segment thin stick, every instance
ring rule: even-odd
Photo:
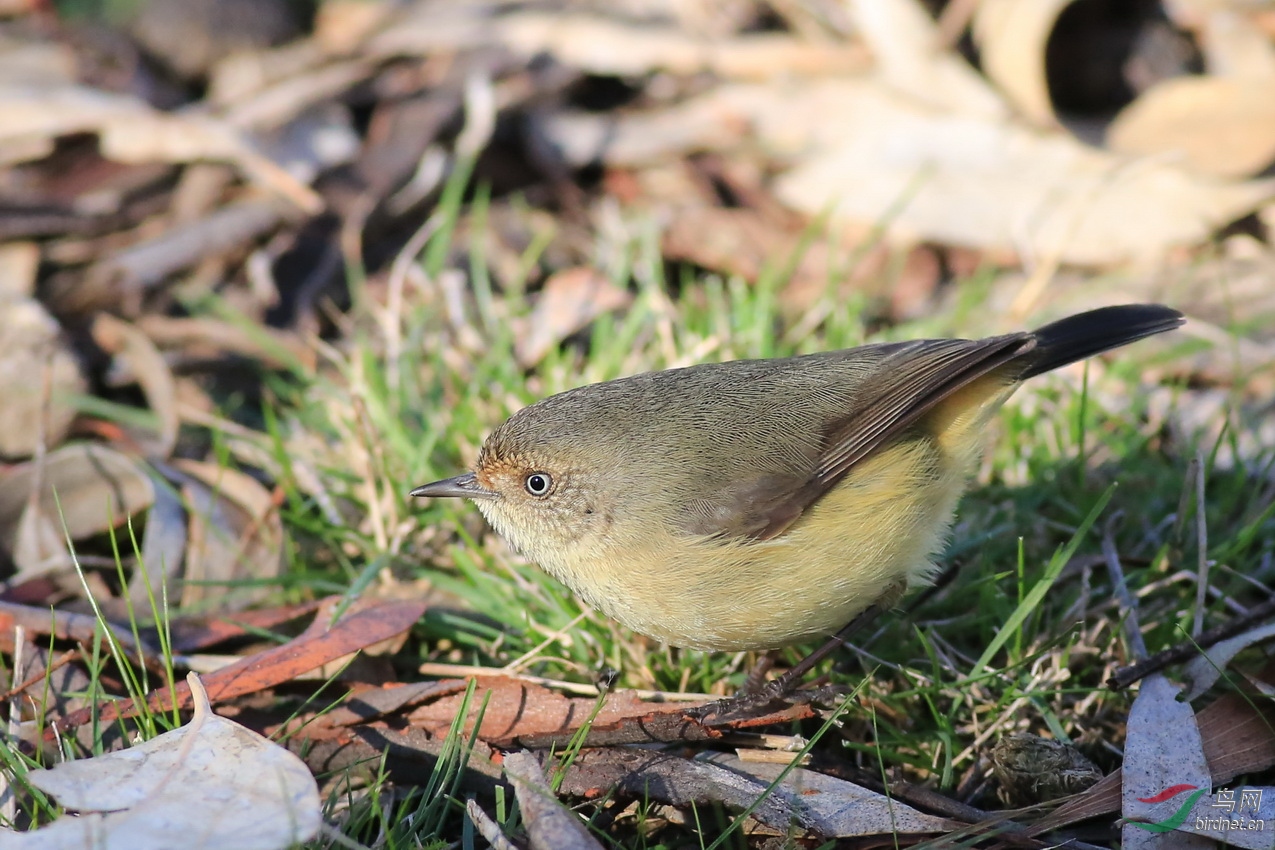
[[[419,665],[418,670],[422,675],[456,678],[474,677],[505,678],[584,696],[598,696],[601,690],[595,685],[575,683],[527,674],[511,672],[505,669],[468,665],[457,665],[429,662]],[[644,700],[671,702],[695,702],[714,699],[712,694],[679,693],[641,689],[625,690]]]
[[[1205,631],[1196,638],[1190,639],[1141,660],[1131,665],[1117,669],[1114,675],[1107,680],[1107,687],[1113,690],[1119,690],[1129,686],[1150,674],[1170,666],[1187,660],[1220,642],[1240,634],[1254,625],[1275,615],[1275,595],[1269,599],[1251,608],[1247,613]]]
[[[1205,511],[1205,467],[1202,452],[1198,448],[1194,460],[1196,497],[1195,504],[1197,540],[1197,566],[1198,572],[1195,619],[1193,625],[1192,636],[1197,639],[1202,632],[1205,613],[1205,604],[1209,581],[1208,541],[1207,522]]]
[[[1128,590],[1117,549],[1114,540],[1113,527],[1121,518],[1118,512],[1105,527],[1102,542],[1102,548],[1116,597],[1125,614],[1125,625],[1126,636],[1135,657],[1141,659],[1146,658],[1149,653],[1141,633],[1136,601]]]

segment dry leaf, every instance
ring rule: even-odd
[[[284,535],[281,516],[271,494],[257,480],[246,474],[217,464],[182,459],[174,465],[194,478],[181,488],[189,510],[189,543],[186,552],[180,607],[209,603],[214,600],[220,609],[243,607],[268,592],[270,588],[260,585],[278,576],[282,570]],[[233,583],[246,581],[259,585],[255,587],[232,587]]]
[[[107,313],[99,313],[94,320],[92,330],[93,338],[103,350],[114,357],[108,381],[117,386],[135,381],[145,394],[148,405],[159,421],[159,432],[151,437],[150,452],[162,459],[170,456],[176,444],[180,422],[177,409],[175,382],[167,363],[149,337],[136,327]]]
[[[470,702],[464,728],[466,736],[472,734],[480,705],[486,703],[478,738],[496,746],[537,749],[566,745],[592,715],[596,705],[596,698],[568,697],[537,684],[502,675],[496,670],[477,679],[476,698]],[[796,705],[765,715],[709,726],[690,720],[685,713],[695,706],[644,702],[631,691],[618,691],[609,695],[590,725],[583,745],[596,747],[663,742],[713,740],[731,732],[815,717],[810,705]],[[438,736],[445,735],[464,703],[463,695],[446,696],[414,709],[408,719],[412,726]]]
[[[40,260],[40,245],[34,242],[8,242],[0,245],[0,298],[7,299],[29,298],[34,295]]]
[[[1275,181],[1226,182],[1157,161],[1137,160],[1091,148],[1062,133],[1045,134],[1006,122],[921,108],[874,81],[848,78],[792,84],[724,86],[678,107],[655,113],[600,118],[579,113],[550,116],[541,128],[569,162],[633,165],[747,138],[794,166],[775,181],[776,196],[791,208],[812,216],[830,213],[834,222],[858,231],[880,224],[902,242],[927,241],[1084,265],[1160,260],[1171,247],[1196,244],[1216,229],[1248,213],[1275,194]]]
[[[1176,829],[1182,822],[1172,822],[1187,801],[1194,804],[1210,789],[1212,780],[1194,713],[1189,703],[1177,701],[1181,690],[1160,674],[1152,674],[1143,681],[1129,715],[1123,762],[1122,814],[1127,819],[1149,825],[1173,824],[1167,829],[1147,829],[1137,823],[1125,823],[1122,832],[1122,845],[1131,849],[1164,847],[1164,832]],[[1175,846],[1187,848],[1196,846],[1195,840],[1174,835]]]
[[[737,810],[750,808],[752,818],[787,835],[794,827],[812,831],[824,837],[951,831],[956,825],[946,819],[927,815],[906,805],[841,780],[796,767],[772,790],[771,786],[786,765],[743,761],[733,754],[707,753],[690,760],[674,752],[628,748],[583,749],[565,771],[559,792],[590,799],[616,794],[678,806],[699,805],[713,800]]]
[[[684,261],[727,275],[737,275],[747,281],[756,282],[764,272],[795,260],[780,305],[795,312],[805,310],[835,286],[840,293],[849,281],[839,279],[831,247],[820,240],[806,246],[802,231],[782,227],[756,210],[745,207],[717,207],[694,205],[673,211],[663,231],[661,250],[665,260]],[[885,258],[882,252],[874,251],[852,270],[854,287],[869,290],[886,278],[880,274]]]
[[[790,133],[818,118],[824,126],[810,142],[836,135],[777,181],[776,195],[794,208],[814,216],[831,208],[835,219],[857,226],[883,223],[897,237],[997,251],[1016,251],[1034,259],[1086,265],[1159,260],[1170,247],[1199,243],[1215,229],[1247,213],[1275,193],[1275,181],[1232,183],[1194,174],[1169,163],[1133,160],[1091,148],[1062,133],[1042,134],[1009,123],[919,110],[870,86],[847,83],[812,86],[783,103],[760,109],[754,93],[740,92],[742,106],[764,116],[763,137],[768,129]]]
[[[334,623],[330,622],[334,605],[327,605],[318,612],[307,631],[287,643],[239,660],[203,677],[202,681],[212,701],[219,702],[279,685],[351,653],[398,635],[411,627],[424,613],[426,605],[420,602],[394,602],[382,604],[344,616]],[[116,699],[69,715],[45,733],[45,741],[56,740],[59,734],[93,721],[106,725],[121,716],[130,716],[137,710],[130,704]],[[179,684],[173,688],[160,688],[147,695],[147,704],[153,711],[169,711],[174,703],[185,708],[193,704],[189,685]]]
[[[768,33],[737,36],[728,40],[701,39],[673,26],[627,24],[595,15],[533,12],[493,15],[487,6],[448,5],[442,8],[432,5],[418,6],[371,39],[365,49],[372,56],[423,55],[484,47],[501,47],[525,58],[549,55],[559,64],[599,75],[636,76],[658,72],[683,75],[710,73],[726,79],[769,79],[783,75],[846,74],[864,71],[871,61],[863,46],[851,44],[822,45],[781,34]]]
[[[1046,76],[1046,45],[1059,15],[1073,0],[1038,0],[1024,3],[1019,0],[982,0],[977,4],[972,24],[973,37],[979,49],[980,63],[984,72],[1027,120],[1042,127],[1053,127],[1057,124]]]
[[[1169,820],[1183,804],[1180,793],[1206,794],[1211,780],[1194,714],[1189,704],[1176,700],[1180,691],[1159,673],[1144,679],[1129,716],[1123,766],[1122,811],[1123,817],[1145,823],[1159,824]],[[1161,831],[1145,829],[1133,823],[1126,823],[1122,831],[1123,846],[1130,848],[1154,848],[1162,845]],[[1183,839],[1182,847],[1194,846],[1190,840]]]
[[[1256,25],[1251,11],[1232,3],[1209,3],[1208,7],[1199,9],[1197,39],[1204,56],[1206,68],[1211,75],[1265,79],[1275,78],[1275,49],[1268,34]],[[1166,4],[1170,13],[1188,4],[1177,0]]]
[[[76,357],[63,342],[58,324],[38,301],[21,296],[12,298],[0,298],[0,397],[5,401],[0,407],[0,456],[12,458],[30,456],[42,442],[45,447],[56,446],[62,441],[76,412],[73,397],[85,391],[86,384]],[[13,281],[18,287],[23,285],[21,281]]]
[[[229,123],[193,113],[167,114],[154,109],[138,98],[77,86],[12,85],[0,88],[0,113],[6,117],[0,125],[0,161],[13,159],[5,155],[6,149],[27,144],[31,139],[44,140],[80,133],[97,133],[102,156],[124,163],[219,161],[234,165],[247,177],[272,190],[312,215],[323,209],[323,201],[313,190],[291,177],[286,171],[256,152],[246,138]]]
[[[78,817],[65,816],[40,829],[24,833],[0,833],[0,848],[18,850],[153,850],[181,847],[193,850],[275,850],[313,839],[323,822],[317,784],[305,764],[291,752],[239,724],[213,714],[198,675],[188,675],[195,698],[194,716],[189,724],[122,751],[64,763],[49,770],[33,770],[26,775],[27,782],[58,799],[60,805],[80,813]]]
[[[1227,640],[1214,644],[1201,655],[1195,657],[1185,665],[1184,672],[1192,683],[1184,699],[1191,702],[1210,689],[1221,676],[1227,665],[1237,654],[1258,643],[1268,640],[1275,635],[1275,623],[1270,623],[1247,631]]]
[[[148,509],[155,500],[153,480],[137,460],[100,444],[80,443],[67,445],[48,454],[40,467],[35,460],[12,468],[0,477],[0,542],[13,556],[22,576],[69,567],[73,564],[64,539],[81,540],[120,526],[130,517]],[[32,500],[32,489],[38,486],[38,495]]]
[[[584,329],[595,319],[604,313],[625,308],[632,302],[632,296],[627,290],[611,281],[605,274],[587,267],[578,267],[563,270],[552,275],[545,283],[532,313],[525,322],[515,344],[515,354],[520,365],[525,369],[538,364],[552,348],[566,338]]]
[[[849,4],[856,25],[877,63],[876,70],[886,84],[918,102],[939,109],[1001,121],[1008,117],[1008,109],[1000,98],[959,54],[936,49],[939,42],[938,29],[928,10],[914,0],[854,0]]]
[[[1157,155],[1168,162],[1181,162],[1197,172],[1224,177],[1241,177],[1260,173],[1275,160],[1275,78],[1185,76],[1157,82],[1121,112],[1107,130],[1107,147],[1123,153]]]

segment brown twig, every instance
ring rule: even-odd
[[[1275,615],[1275,595],[1254,607],[1246,613],[1201,633],[1198,638],[1191,638],[1130,665],[1117,669],[1114,675],[1108,679],[1107,686],[1113,690],[1120,690],[1129,686],[1150,674],[1189,659],[1220,642],[1240,634],[1252,626]]]
[[[0,694],[0,700],[8,700],[21,693],[43,680],[54,672],[82,654],[77,650],[69,650],[60,654],[47,666],[29,677],[21,683]]]

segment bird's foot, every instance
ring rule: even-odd
[[[756,718],[797,705],[809,705],[819,708],[831,708],[837,706],[851,690],[847,687],[838,685],[826,685],[818,688],[795,689],[780,679],[775,679],[754,692],[741,692],[731,697],[704,704],[687,711],[687,715],[702,724],[715,725]]]

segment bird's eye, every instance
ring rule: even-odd
[[[548,494],[552,487],[552,478],[548,473],[542,472],[532,472],[526,476],[524,484],[526,491],[533,496],[542,497]]]

